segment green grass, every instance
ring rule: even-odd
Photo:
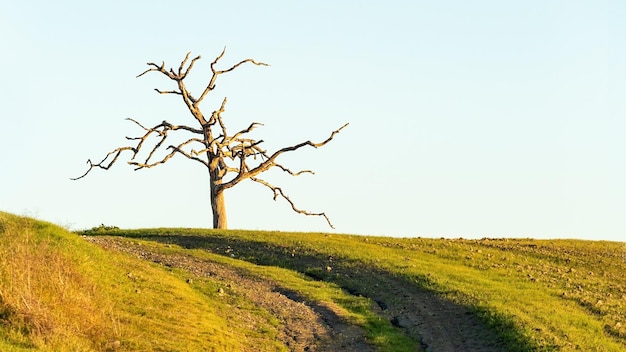
[[[269,280],[312,303],[332,306],[341,319],[364,328],[370,341],[385,351],[414,351],[420,343],[380,316],[375,309],[377,299],[384,296],[387,304],[402,303],[377,286],[382,282],[395,282],[411,290],[426,290],[477,315],[511,351],[624,351],[626,347],[626,249],[625,243],[569,240],[498,239],[467,240],[459,239],[405,239],[312,233],[185,229],[147,229],[125,230],[101,227],[79,233],[94,236],[111,236],[165,255],[185,255],[230,266],[253,277]],[[188,272],[140,260],[132,256],[101,248],[53,224],[0,212],[0,351],[74,351],[103,350],[132,351],[258,350],[279,351],[289,349],[276,339],[278,323],[271,314],[234,292],[225,300],[216,293],[221,284],[217,278],[194,276]],[[253,328],[237,321],[233,306],[240,307],[256,317],[258,324]],[[193,286],[185,281],[193,276]]]
[[[123,236],[138,237],[221,253],[230,245],[237,258],[257,264],[278,266],[301,272],[338,285],[349,291],[363,291],[355,288],[355,281],[341,274],[371,268],[382,271],[399,280],[413,282],[417,288],[426,288],[473,309],[507,341],[511,350],[556,350],[621,351],[626,349],[625,321],[626,311],[626,265],[624,258],[626,248],[623,243],[570,240],[493,239],[473,240],[381,238],[326,234],[184,229],[145,229],[123,231]],[[367,276],[358,276],[358,285],[374,287],[375,281],[367,282]],[[328,257],[334,258],[333,266],[338,269],[328,272],[323,269],[328,263]]]

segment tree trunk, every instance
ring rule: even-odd
[[[224,191],[219,187],[212,182],[211,183],[211,202],[213,218],[213,229],[227,229],[227,216],[224,197]]]

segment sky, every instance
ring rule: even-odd
[[[284,200],[273,201],[271,190],[247,181],[225,192],[230,228],[412,237],[482,238],[493,237],[571,238],[626,241],[626,32],[626,3],[619,1],[324,1],[100,1],[0,1],[1,74],[0,95],[0,183],[0,210],[58,223],[72,229],[85,229],[102,224],[127,228],[212,226],[208,173],[200,164],[178,158],[153,169],[134,171],[125,158],[108,171],[96,170],[77,182],[69,180],[86,172],[86,159],[97,160],[143,131],[125,119],[131,117],[148,126],[164,121],[193,125],[194,121],[178,97],[157,94],[153,88],[173,89],[172,82],[157,73],[136,78],[150,61],[177,68],[187,52],[201,56],[189,78],[189,88],[196,92],[208,83],[211,62],[226,46],[226,54],[219,64],[224,68],[249,57],[269,64],[268,68],[246,65],[217,79],[217,88],[203,101],[202,110],[208,115],[228,96],[224,119],[232,132],[255,121],[265,124],[254,132],[269,151],[308,140],[319,142],[347,121],[351,124],[321,149],[302,149],[278,159],[286,168],[315,170],[315,175],[291,176],[272,171],[264,179],[282,188],[301,209],[326,212],[337,229],[330,229],[323,218],[294,214]]]

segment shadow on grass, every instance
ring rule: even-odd
[[[336,284],[351,294],[367,297],[377,304],[376,309],[379,315],[404,331],[406,335],[420,342],[425,351],[535,351],[539,348],[521,334],[509,318],[497,315],[468,303],[464,305],[448,299],[432,290],[428,278],[404,275],[387,271],[381,268],[348,258],[337,257],[331,253],[322,249],[303,249],[295,245],[285,245],[213,232],[209,235],[185,234],[183,230],[178,233],[164,233],[160,230],[150,234],[150,230],[133,231],[116,230],[92,232],[86,230],[85,235],[103,235],[142,239],[167,244],[172,244],[191,249],[201,249],[261,265],[281,267],[303,273],[313,279]]]

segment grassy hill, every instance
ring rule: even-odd
[[[183,229],[148,229],[126,230],[102,227],[75,234],[48,223],[0,212],[0,351],[239,351],[338,350],[373,351],[458,350],[462,346],[477,351],[570,351],[626,351],[626,244],[595,241],[508,239],[401,239],[328,234]]]

